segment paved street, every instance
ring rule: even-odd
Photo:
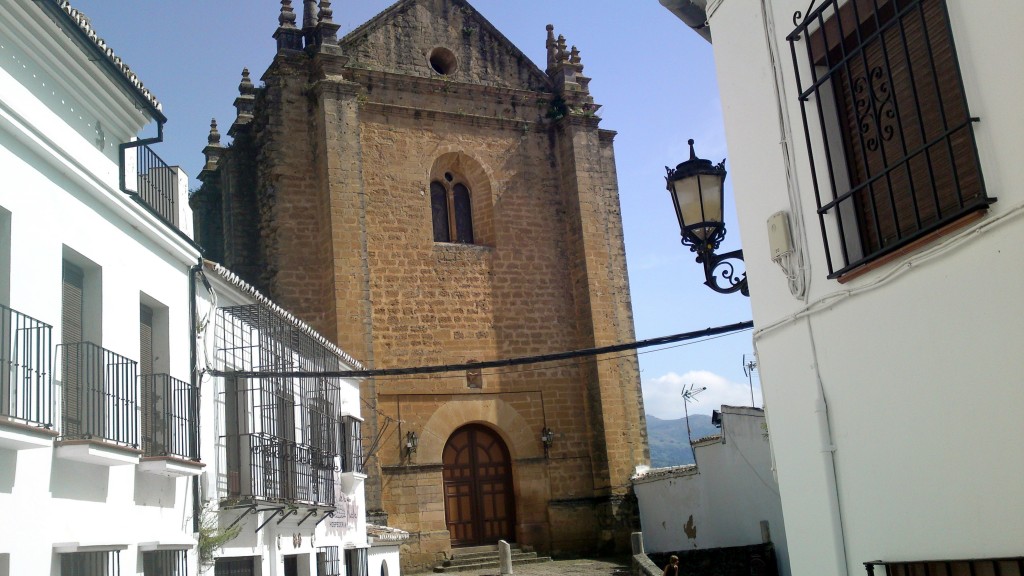
[[[555,576],[579,574],[586,574],[592,576],[628,576],[630,572],[628,557],[620,559],[587,559],[559,560],[543,563],[520,565],[514,567],[514,576]],[[480,571],[467,571],[451,573],[460,576],[499,576],[499,571],[496,567]]]

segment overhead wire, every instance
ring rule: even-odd
[[[208,369],[208,373],[214,376],[231,376],[249,378],[274,377],[334,377],[361,378],[439,373],[533,364],[613,353],[672,343],[705,338],[718,335],[724,335],[750,329],[754,326],[752,321],[742,322],[695,331],[600,347],[596,347],[563,352],[470,363],[435,365],[400,368],[324,371],[286,370],[280,371],[248,371]]]

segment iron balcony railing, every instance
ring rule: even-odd
[[[335,456],[313,447],[266,435],[245,434],[228,438],[228,450],[238,450],[238,458],[229,458],[228,484],[230,496],[268,501],[309,503],[324,506],[333,506],[335,501],[335,479],[336,465]]]
[[[145,457],[175,457],[198,461],[199,455],[196,433],[197,397],[195,387],[188,383],[165,374],[140,375],[142,402],[142,446]]]
[[[52,327],[42,322],[0,304],[0,415],[49,428],[53,428],[53,386],[50,372]]]
[[[139,448],[139,436],[137,362],[88,342],[61,344],[62,410],[61,440],[96,439]]]
[[[136,192],[144,203],[165,221],[175,227],[178,227],[178,203],[177,176],[176,171],[162,160],[152,149],[145,145],[134,146],[136,163]]]

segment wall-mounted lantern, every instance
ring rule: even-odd
[[[418,445],[418,438],[417,434],[413,431],[409,431],[406,435],[406,441],[405,445],[406,451],[407,456],[411,456],[412,454],[416,453]]]
[[[745,271],[737,276],[732,260],[743,261],[742,249],[719,255],[715,253],[726,234],[723,216],[724,181],[726,176],[725,161],[713,166],[710,160],[696,158],[693,139],[688,142],[690,149],[690,158],[673,169],[666,166],[667,188],[672,198],[680,227],[683,246],[690,246],[690,251],[696,253],[696,262],[703,264],[706,278],[705,284],[717,292],[726,294],[736,292],[749,296]]]
[[[540,438],[544,449],[545,457],[547,457],[550,449],[553,443],[554,437],[554,433],[550,428],[545,426],[542,430]]]

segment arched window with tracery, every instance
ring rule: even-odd
[[[474,240],[472,216],[471,195],[469,188],[455,177],[451,172],[445,172],[443,180],[434,180],[430,185],[433,231],[434,242],[451,242],[472,244]]]

